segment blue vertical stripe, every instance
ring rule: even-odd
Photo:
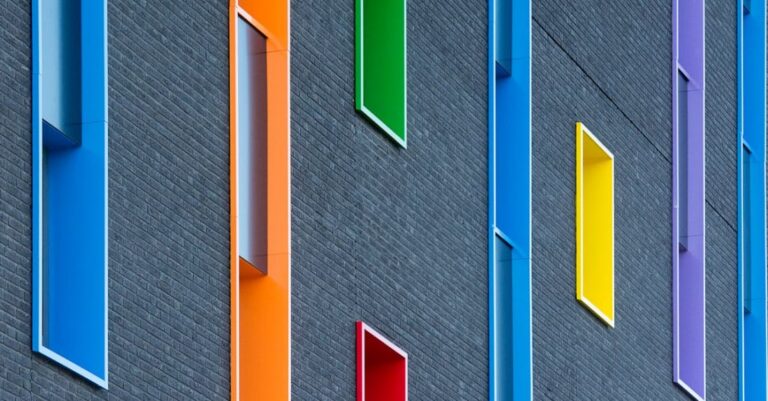
[[[768,329],[766,318],[766,215],[766,190],[765,137],[766,131],[766,0],[753,0],[746,4],[741,0],[738,3],[738,67],[739,74],[738,151],[739,186],[738,195],[739,234],[738,238],[739,268],[739,391],[741,401],[763,401],[768,399],[768,390],[766,386],[766,374]],[[751,152],[747,160],[745,154],[747,146]],[[748,171],[744,167],[745,162],[749,162]]]
[[[490,399],[494,401],[521,400],[532,400],[531,296],[531,17],[531,0],[489,0],[489,47],[488,68],[489,90],[489,242],[490,379]],[[498,74],[497,65],[499,47],[505,47],[511,46],[509,68],[504,74]],[[512,37],[498,38],[505,33]]]

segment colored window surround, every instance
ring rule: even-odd
[[[577,283],[576,297],[580,302],[605,323],[614,328],[615,323],[614,300],[614,155],[579,121],[576,126],[576,218],[577,243],[576,270]]]
[[[673,335],[674,365],[673,380],[689,394],[699,400],[705,399],[706,385],[705,264],[705,144],[704,108],[705,100],[704,19],[704,0],[673,0],[673,78],[672,82],[673,150],[673,217],[672,221],[673,273]]]
[[[766,307],[766,245],[766,162],[765,158],[766,148],[766,0],[743,0],[738,2],[738,134],[737,147],[739,160],[738,201],[739,309],[738,320],[739,342],[739,401],[752,401],[768,399],[768,390],[766,382],[768,355],[766,343],[768,336],[768,323]]]
[[[406,353],[369,326],[359,320],[356,324],[357,340],[357,371],[356,375],[357,389],[357,401],[408,401],[408,357]]]
[[[231,391],[233,400],[283,401],[290,398],[290,233],[289,157],[290,153],[289,106],[289,6],[286,0],[264,2],[255,0],[231,0],[230,8],[230,99],[231,271],[232,288],[231,293],[232,316],[231,321]],[[242,64],[254,68],[266,68],[266,82],[254,83],[255,77],[248,83],[250,90],[266,93],[266,122],[253,129],[266,129],[266,139],[251,143],[259,154],[266,155],[266,162],[258,164],[248,161],[241,167],[239,157],[258,156],[238,148],[244,138],[240,138],[238,91],[239,44],[239,23],[246,23],[257,32],[266,40],[266,55],[253,49],[254,64]],[[253,185],[262,187],[255,190],[267,193],[259,200],[249,199],[253,214],[248,219],[238,213],[241,196],[241,191],[254,190]],[[250,182],[255,176],[245,174],[239,167],[246,169],[267,169],[253,174],[264,174],[264,179]],[[263,224],[256,229],[240,232],[239,227],[249,224]],[[260,56],[263,67],[254,67]],[[259,99],[248,99],[258,106]],[[249,186],[242,183],[245,178],[249,180]],[[269,215],[266,221],[257,217]],[[254,117],[263,118],[255,110]]]
[[[489,101],[489,181],[488,230],[489,250],[489,342],[490,346],[489,369],[489,398],[494,401],[531,400],[533,396],[532,381],[531,291],[531,39],[531,0],[489,0],[488,59]]]
[[[356,0],[356,109],[384,131],[397,143],[404,148],[407,146],[407,29],[406,24],[407,0]]]
[[[32,160],[33,193],[32,205],[32,348],[104,389],[108,388],[108,284],[107,207],[108,203],[107,154],[108,135],[107,112],[107,35],[106,0],[67,2],[51,0],[34,0],[32,5]]]

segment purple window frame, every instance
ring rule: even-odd
[[[673,319],[674,381],[688,393],[698,400],[706,400],[705,258],[705,137],[704,107],[705,103],[704,0],[673,0],[673,73],[672,77],[673,181],[673,217],[672,221],[673,271]],[[680,110],[679,82],[682,73],[687,80],[687,110]],[[681,147],[680,126],[685,127],[687,149]],[[681,217],[681,206],[685,207],[686,213]],[[681,238],[681,231],[688,234],[686,238]],[[680,168],[683,161],[687,166]],[[684,172],[687,177],[679,177]],[[682,200],[687,205],[679,205]],[[687,188],[678,188],[683,184]]]

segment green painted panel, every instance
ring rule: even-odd
[[[356,17],[356,108],[378,125],[402,146],[406,146],[406,0],[357,0]]]

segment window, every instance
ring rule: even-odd
[[[44,92],[41,97],[42,107],[44,148],[61,149],[80,146],[81,132],[80,125],[82,121],[81,110],[82,106],[81,85],[81,40],[80,5],[76,2],[57,1],[46,2],[41,9],[41,17],[43,24],[41,31],[41,67],[44,77],[42,81]]]
[[[610,151],[581,123],[577,123],[576,168],[576,188],[577,268],[577,299],[605,323],[614,327],[614,240],[614,158]]]
[[[357,321],[357,401],[407,401],[408,397],[407,360],[407,354],[388,340],[364,323]]]
[[[751,205],[752,201],[751,169],[750,165],[751,161],[751,153],[748,146],[744,143],[742,157],[742,186],[743,190],[742,199],[742,219],[743,223],[742,232],[742,243],[744,278],[743,288],[744,288],[743,300],[745,313],[750,313],[752,307],[751,303],[752,299],[752,259],[751,255],[753,246],[752,243],[751,225],[752,215]]]
[[[356,108],[395,140],[399,144],[405,148],[407,141],[407,124],[406,111],[407,107],[406,70],[406,0],[356,0]]]
[[[494,311],[495,331],[494,335],[495,359],[495,380],[497,384],[495,390],[495,400],[514,400],[514,351],[515,335],[514,322],[516,318],[521,318],[515,314],[514,283],[514,268],[512,260],[513,247],[497,232],[494,243],[494,260],[495,264],[494,301],[496,305]]]
[[[263,273],[267,273],[267,235],[266,230],[267,218],[267,87],[266,38],[242,17],[238,17],[238,58],[237,117],[238,133],[237,137],[238,161],[238,224],[240,257],[246,268],[257,269]]]
[[[768,347],[768,319],[766,315],[766,300],[768,281],[766,267],[766,105],[766,30],[768,26],[765,0],[743,1],[746,13],[738,12],[737,19],[738,100],[738,131],[740,135],[737,150],[741,160],[739,164],[741,171],[738,190],[739,240],[739,301],[742,305],[738,318],[739,358],[740,363],[739,378],[739,390],[744,401],[768,399],[767,363]]]
[[[512,72],[512,14],[511,0],[494,0],[496,17],[495,24],[495,48],[496,72],[498,77],[503,77],[510,76]]]
[[[490,57],[487,67],[491,103],[488,108],[489,129],[488,134],[489,150],[488,229],[489,313],[489,336],[490,356],[489,389],[492,401],[529,400],[533,399],[531,320],[531,162],[532,158],[531,137],[531,0],[492,0],[487,34]]]
[[[284,400],[290,397],[290,228],[289,163],[290,148],[288,67],[289,63],[288,0],[257,1],[253,0],[230,1],[230,136],[231,264],[232,316],[231,320],[232,400]]]
[[[33,349],[104,388],[108,386],[107,299],[107,129],[106,2],[97,0],[84,2],[59,0],[33,1],[32,12],[33,36],[33,300]]]
[[[705,140],[704,107],[705,101],[704,34],[704,2],[673,0],[673,42],[672,111],[673,121],[672,200],[672,243],[673,251],[672,266],[673,290],[673,381],[688,394],[699,400],[705,399],[706,381],[705,244]]]
[[[688,216],[688,178],[689,180],[688,142],[688,80],[682,71],[678,70],[677,80],[678,78],[678,115],[677,119],[678,131],[677,161],[678,169],[677,175],[678,211],[678,225],[679,229],[678,240],[680,252],[687,250],[689,217]]]

